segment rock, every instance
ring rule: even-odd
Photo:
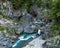
[[[37,13],[38,14],[36,10],[37,9],[37,5],[34,5],[32,6],[27,10],[29,14],[30,13],[33,17],[37,17]]]
[[[8,37],[11,38],[13,40],[17,38],[17,36],[15,35],[10,36]]]
[[[27,10],[22,10],[22,16],[25,16],[27,14]]]
[[[34,25],[30,25],[32,26],[27,26],[24,28],[24,32],[27,33],[34,33],[35,32],[36,26]]]
[[[4,35],[3,37],[3,34],[0,34],[0,40],[3,39]]]
[[[7,38],[4,37],[3,34],[0,34],[0,42],[1,48],[10,48],[12,46],[12,42],[11,39]]]
[[[28,43],[29,44],[23,47],[24,48],[44,48],[42,46],[46,41],[47,40],[42,40],[41,37],[37,37],[37,38]]]
[[[6,46],[8,48],[12,46],[12,41],[11,43],[10,39],[5,39],[7,40],[3,41],[3,46]]]
[[[49,26],[50,24],[48,24],[48,21],[50,23],[51,21],[50,19],[48,20],[47,16],[49,16],[49,12],[48,12],[49,10],[46,8],[41,7],[40,8],[35,4],[30,7],[28,10],[24,10],[22,11],[22,10],[18,9],[17,10],[14,10],[12,7],[13,7],[12,5],[11,2],[7,1],[3,3],[3,5],[2,5],[2,3],[0,2],[1,7],[0,7],[0,12],[2,12],[4,15],[9,17],[12,18],[12,20],[7,20],[7,19],[4,19],[4,17],[0,17],[0,23],[1,25],[7,25],[7,27],[10,27],[13,28],[13,30],[10,30],[9,28],[7,29],[8,31],[4,30],[2,34],[0,34],[0,45],[2,46],[2,48],[13,48],[11,47],[14,42],[16,40],[16,38],[18,38],[19,35],[20,35],[20,33],[24,32],[24,33],[34,33],[34,32],[38,32],[39,35],[41,34],[43,39],[47,39],[47,37],[49,38],[48,36],[49,36],[49,34],[52,34],[51,32],[49,32],[50,31],[49,29],[50,29]],[[36,42],[36,47],[33,47],[33,48],[40,48],[40,43],[42,43],[43,42],[42,39],[39,38],[39,39],[36,39],[36,41],[33,41]],[[3,5],[4,5],[4,7],[6,7],[6,9],[3,8]],[[40,40],[37,42],[37,40]],[[26,47],[26,48],[29,48],[29,47]],[[21,20],[23,20],[22,22]],[[17,21],[19,21],[18,23]],[[14,22],[15,24],[13,24]],[[2,31],[0,31],[1,33]],[[37,47],[38,45],[39,47]],[[56,42],[59,43],[59,42]],[[34,20],[34,19],[36,19]],[[39,30],[37,31],[37,30]],[[48,34],[48,33],[50,33]],[[12,41],[12,40],[14,40]],[[42,46],[42,44],[41,45]],[[44,1],[44,0],[43,0]],[[2,19],[1,19],[2,18]],[[21,23],[22,23],[22,24]],[[3,35],[4,34],[4,35]],[[42,42],[41,41],[42,41]],[[33,42],[32,42],[33,43]],[[38,43],[39,43],[39,44]],[[34,45],[35,46],[35,45]],[[47,48],[47,47],[46,48]]]
[[[3,8],[1,0],[0,3],[0,12],[2,12]]]
[[[33,21],[32,14],[31,16],[28,12],[25,16],[22,17],[24,18],[26,22],[32,22]]]
[[[6,34],[7,32],[7,30],[2,31]]]
[[[6,20],[8,19],[1,18],[0,20],[0,24],[3,25],[13,25],[13,22],[10,20]]]
[[[21,15],[21,11],[19,10],[13,10],[12,15],[10,17],[13,19],[17,19],[17,20],[22,17]]]
[[[23,25],[19,25],[15,28],[16,32],[15,30],[16,34],[19,34],[23,32]]]
[[[22,12],[22,16],[24,17],[22,17],[25,22],[29,22],[29,23],[33,21],[32,15],[30,14],[29,14],[26,10]]]
[[[44,21],[43,23],[42,21],[38,19],[39,20],[35,20],[33,23],[35,24],[44,25]]]

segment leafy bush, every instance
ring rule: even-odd
[[[36,3],[37,4],[40,6],[41,2],[41,0],[8,0],[12,2],[14,9],[17,9],[22,7],[23,8],[27,8]]]
[[[51,13],[50,11],[52,19],[56,20],[55,21],[55,25],[53,27],[54,30],[56,30],[60,29],[60,0],[52,0],[51,5]]]

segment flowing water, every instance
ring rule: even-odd
[[[38,37],[40,35],[36,34],[38,33],[30,34],[23,33],[19,38],[15,44],[14,43],[13,48],[21,48],[26,45],[29,44],[27,43]]]

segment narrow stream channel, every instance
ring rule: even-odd
[[[13,48],[20,48],[26,45],[31,41],[39,36],[40,36],[40,35],[36,33],[32,34],[28,34],[24,33],[25,34],[22,34],[13,46]]]

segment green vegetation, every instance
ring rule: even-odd
[[[52,16],[54,20],[55,18],[55,23],[54,28],[58,30],[60,29],[60,0],[54,0],[52,3],[51,14],[51,18]]]
[[[8,0],[12,2],[14,9],[23,8],[27,9],[28,8],[32,5],[34,4],[38,4],[40,7],[41,1],[42,0]]]
[[[7,30],[8,30],[12,31],[13,29],[12,28],[5,25],[4,27],[4,25],[0,25],[0,31]]]
[[[60,0],[50,0],[46,2],[45,3],[44,5],[51,10],[50,15],[53,20],[55,20],[55,23],[52,28],[54,30],[59,30],[60,28]]]
[[[5,16],[2,11],[1,13],[0,11],[0,17],[2,17],[9,20],[13,20],[8,16]]]
[[[3,16],[3,13],[1,11],[0,14],[1,15]]]

